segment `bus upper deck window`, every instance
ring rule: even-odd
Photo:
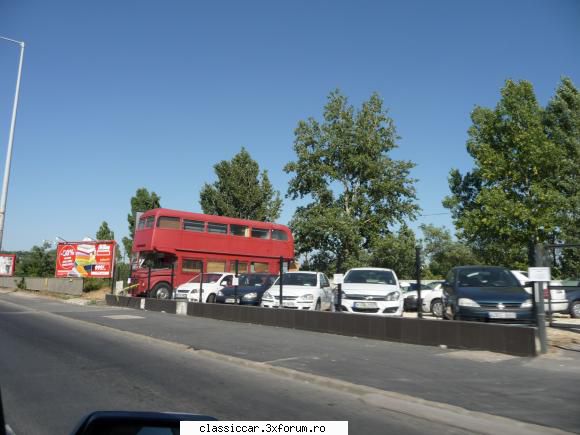
[[[180,229],[180,218],[176,217],[174,217],[160,216],[157,222],[157,227],[159,228],[176,229]]]
[[[288,237],[287,233],[281,230],[275,230],[272,230],[272,239],[277,240],[285,241],[288,240]]]
[[[251,237],[256,238],[264,239],[268,239],[269,237],[269,230],[265,229],[257,228],[252,228],[251,233]]]

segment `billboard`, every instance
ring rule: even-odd
[[[115,253],[115,241],[84,241],[82,242],[73,242],[59,243],[57,247],[55,276],[58,278],[67,277],[82,277],[105,278],[111,278],[113,273]]]
[[[14,254],[0,254],[0,276],[13,276],[15,271],[16,255]]]

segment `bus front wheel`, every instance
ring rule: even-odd
[[[151,292],[150,297],[158,299],[171,299],[172,295],[172,292],[169,285],[166,283],[160,283],[155,286]]]

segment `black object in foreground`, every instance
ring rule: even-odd
[[[97,435],[130,434],[137,434],[144,430],[148,433],[155,434],[179,434],[180,421],[216,421],[217,419],[209,416],[180,413],[146,412],[112,411],[97,411],[88,415],[80,422],[71,435]]]

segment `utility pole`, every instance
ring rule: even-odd
[[[547,336],[545,318],[545,311],[543,290],[543,286],[542,282],[534,282],[534,298],[536,310],[536,320],[538,331],[538,336],[540,343],[540,352],[543,354],[547,353]],[[536,244],[535,249],[535,267],[541,267],[545,266],[544,261],[544,253],[545,249],[542,244]]]
[[[5,215],[10,172],[12,155],[13,144],[15,128],[19,97],[20,86],[23,62],[25,43],[1,36],[0,39],[15,43],[20,45],[20,57],[16,84],[16,88],[13,106],[9,135],[5,165],[4,175],[0,200],[0,252],[2,249]]]

